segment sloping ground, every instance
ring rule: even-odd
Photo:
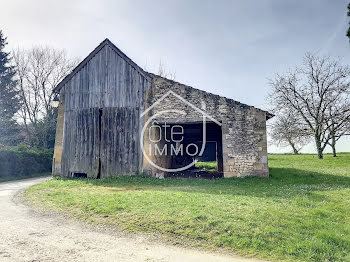
[[[314,155],[271,155],[269,159],[270,168],[270,179],[253,178],[204,180],[198,179],[157,179],[139,176],[100,180],[53,180],[30,188],[26,193],[28,198],[36,205],[57,211],[96,223],[115,225],[119,228],[130,231],[158,232],[170,238],[182,238],[192,242],[196,245],[227,249],[237,252],[274,260],[309,261],[350,261],[350,154],[341,154],[336,158],[327,155],[324,160],[318,160]]]
[[[222,262],[231,261],[235,262],[254,261],[254,260],[243,259],[237,256],[227,256],[177,247],[161,244],[152,244],[149,239],[139,236],[129,236],[120,233],[100,230],[98,231],[87,225],[70,221],[64,217],[58,217],[54,215],[40,215],[18,202],[14,196],[21,190],[30,186],[44,181],[46,179],[41,178],[37,178],[4,183],[0,183],[0,262],[43,261],[57,262],[68,261],[80,261],[84,262],[91,261],[119,261],[176,261],[180,262],[185,261],[215,261]]]

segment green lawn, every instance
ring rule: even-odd
[[[196,162],[195,167],[198,168],[204,168],[208,171],[217,171],[217,162],[215,161],[211,162]]]
[[[251,255],[272,260],[311,261],[350,261],[350,154],[340,154],[336,159],[327,154],[324,160],[318,160],[314,155],[273,155],[269,156],[270,179],[257,178],[204,180],[194,179],[166,179],[162,180],[138,176],[99,180],[69,180],[55,179],[30,188],[25,192],[29,201],[38,206],[63,212],[92,222],[113,224],[124,230],[160,233],[171,238],[176,237],[187,239],[196,244],[209,247],[229,249],[241,254]]]

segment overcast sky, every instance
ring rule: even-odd
[[[188,85],[237,100],[267,110],[266,96],[269,90],[268,79],[273,77],[275,73],[282,72],[301,63],[303,54],[308,51],[341,57],[345,63],[350,63],[350,44],[345,35],[348,22],[346,15],[346,7],[349,1],[341,0],[299,0],[254,0],[228,1],[184,0],[134,0],[116,1],[62,0],[58,1],[44,0],[1,0],[0,28],[8,38],[9,50],[16,47],[29,47],[40,44],[66,49],[70,56],[84,58],[101,42],[107,37],[140,66],[156,74],[160,60],[172,71],[176,71],[176,80]],[[350,151],[350,137],[340,143],[338,151]],[[305,147],[306,152],[313,152],[313,145]],[[286,150],[270,147],[269,151]]]

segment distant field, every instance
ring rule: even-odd
[[[124,230],[132,231],[157,232],[169,237],[187,239],[195,245],[229,249],[240,254],[251,255],[272,260],[301,261],[350,261],[350,154],[340,154],[336,159],[326,154],[324,160],[319,160],[313,155],[269,155],[270,179],[255,178],[206,180],[192,179],[159,179],[137,176],[98,180],[75,180],[55,179],[30,188],[25,193],[28,200],[35,206],[58,211],[91,222],[115,225]]]
[[[196,162],[195,167],[198,168],[204,168],[208,171],[217,171],[217,162],[215,161],[211,162]]]

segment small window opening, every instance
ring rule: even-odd
[[[73,173],[73,178],[87,178],[87,174],[85,173]]]

